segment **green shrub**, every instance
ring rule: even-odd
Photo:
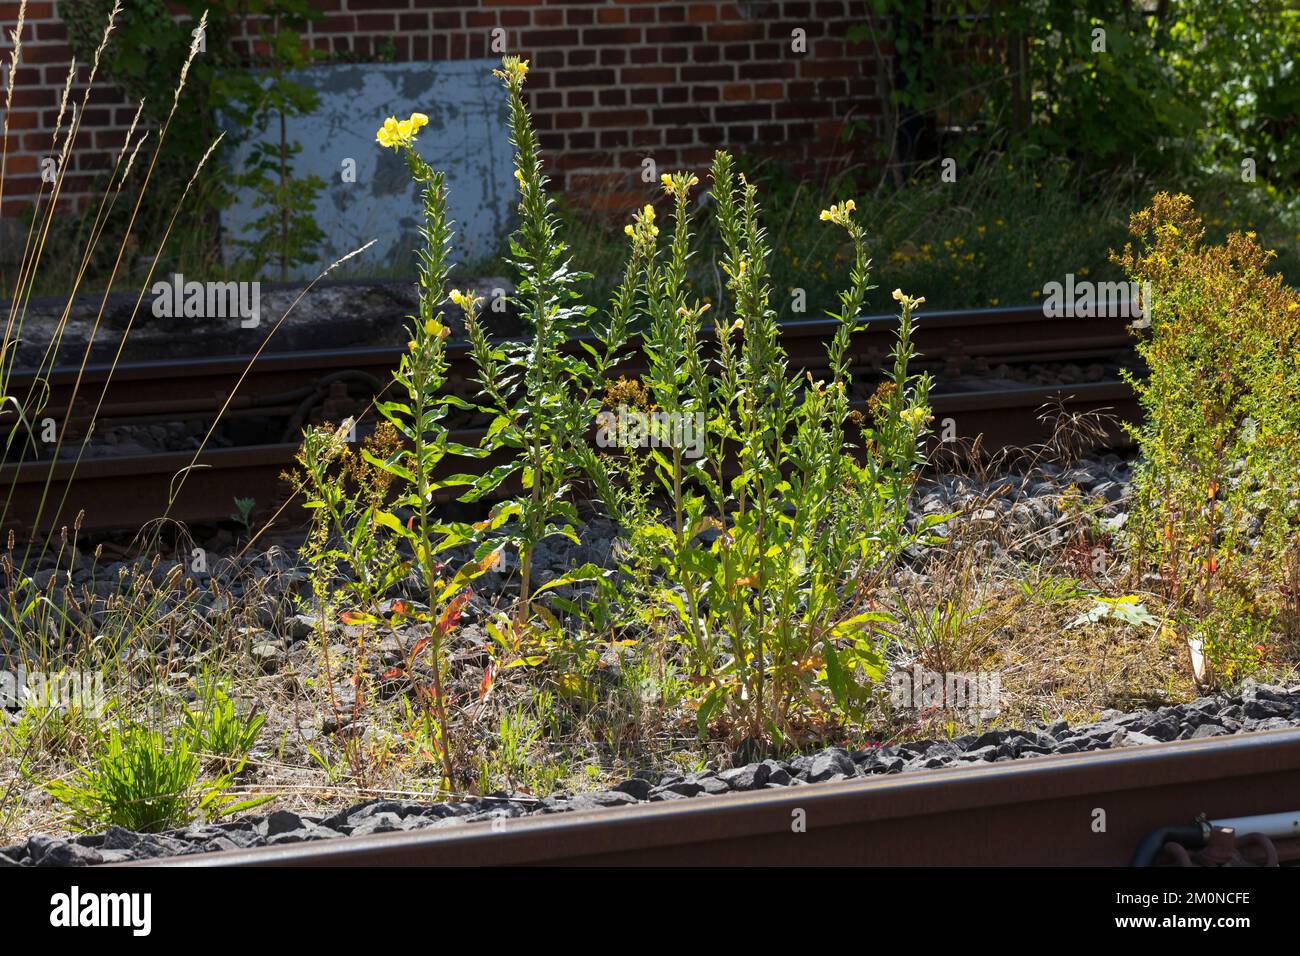
[[[632,400],[656,414],[645,417],[645,452],[627,446],[628,456],[646,455],[648,466],[622,468],[633,484],[605,494],[661,583],[652,597],[676,611],[676,623],[698,689],[698,727],[703,734],[715,717],[724,717],[728,732],[755,740],[784,741],[812,713],[856,719],[884,665],[873,634],[882,616],[864,609],[861,590],[913,538],[905,531],[906,503],[921,462],[929,379],[908,374],[913,310],[925,300],[894,293],[903,310],[893,369],[869,406],[869,419],[850,410],[851,379],[845,358],[869,284],[865,231],[853,220],[854,202],[832,205],[820,217],[846,230],[853,248],[849,288],[840,293],[837,332],[828,348],[829,381],[816,381],[789,371],[770,298],[769,253],[754,184],[735,174],[730,155],[719,151],[713,165],[713,196],[728,298],[712,328],[712,357],[704,356],[706,304],[691,296],[685,275],[693,253],[689,194],[696,177],[681,173],[664,176],[664,188],[674,201],[674,229],[667,251],[661,253],[652,208],[645,208],[627,228],[640,269],[635,298],[638,322],[646,328],[645,397]],[[635,482],[647,480],[666,505],[661,518]],[[624,383],[615,396],[634,396],[636,389]]]
[[[1270,618],[1269,595],[1281,587],[1300,528],[1300,332],[1300,297],[1269,270],[1271,255],[1260,247],[1253,233],[1233,233],[1223,245],[1206,245],[1202,225],[1188,196],[1159,193],[1147,209],[1133,216],[1131,230],[1139,246],[1129,245],[1118,260],[1135,280],[1151,283],[1150,330],[1137,347],[1150,370],[1145,379],[1130,376],[1144,412],[1144,423],[1131,429],[1141,448],[1129,534],[1141,555],[1156,566],[1185,636],[1206,654],[1205,680],[1230,677],[1250,668],[1263,653],[1261,622]]]

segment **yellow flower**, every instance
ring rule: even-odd
[[[403,146],[410,146],[414,141],[415,135],[419,128],[428,124],[427,115],[420,113],[412,113],[409,118],[401,121],[391,116],[385,119],[382,127],[376,132],[376,141],[384,148],[397,148]]]
[[[529,67],[529,61],[523,60],[516,56],[507,56],[502,59],[501,69],[492,71],[495,76],[505,81],[510,88],[515,89],[523,86]]]
[[[916,429],[924,420],[927,416],[927,409],[922,406],[916,406],[903,410],[899,415],[911,428]]]
[[[855,202],[851,199],[839,204],[834,204],[828,209],[822,210],[820,214],[821,221],[828,221],[847,226],[850,222],[850,215],[856,208]]]
[[[692,173],[681,172],[674,174],[663,174],[660,179],[666,193],[673,196],[686,196],[691,188],[699,184],[699,179]]]
[[[481,297],[476,296],[471,292],[463,292],[457,289],[452,289],[449,293],[449,297],[452,302],[466,312],[472,312],[478,305],[482,301]],[[439,335],[445,339],[446,335]]]

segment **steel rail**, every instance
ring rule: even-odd
[[[117,368],[56,369],[47,374],[14,373],[11,392],[49,387],[43,418],[52,417],[71,430],[64,444],[76,448],[77,428],[88,426],[101,392],[105,400],[95,417],[99,423],[211,419],[224,407],[227,420],[287,419],[297,423],[312,402],[362,407],[345,393],[347,381],[371,393],[389,380],[402,351],[391,346],[245,356],[223,356],[120,364]],[[4,529],[24,536],[54,533],[81,515],[84,530],[135,529],[166,512],[176,475],[194,459],[191,451],[84,459],[80,462],[32,460],[0,464],[0,493],[10,495]],[[1045,320],[1039,307],[933,312],[919,324],[913,341],[935,361],[955,366],[992,357],[1048,360],[1083,352],[1095,357],[1126,352],[1132,337],[1115,318]],[[952,420],[958,440],[969,441],[980,435],[985,449],[1026,446],[1047,436],[1037,417],[1042,407],[1061,397],[1068,412],[1112,411],[1120,419],[1135,420],[1138,412],[1130,389],[1119,381],[974,392],[934,392],[931,403],[937,421]],[[260,518],[279,511],[291,492],[279,475],[293,464],[294,448],[287,436],[267,435],[270,444],[204,450],[186,476],[169,515],[190,524],[227,521],[234,497],[257,499]],[[825,341],[837,325],[832,319],[785,322],[780,331],[792,368],[816,369],[824,360]],[[884,367],[895,340],[898,320],[891,316],[868,317],[853,340],[850,361],[857,372]],[[466,342],[450,345],[447,391],[470,399],[478,390]],[[50,490],[39,530],[29,526],[47,486]],[[1124,445],[1128,439],[1116,426],[1105,436],[1108,447]],[[459,440],[476,445],[482,430],[466,429]],[[69,403],[77,379],[81,382],[76,403]],[[567,347],[578,350],[586,339],[573,339]],[[54,514],[51,505],[65,498],[65,505]],[[247,370],[237,395],[229,393]],[[634,373],[635,361],[620,370]]]
[[[59,367],[45,371],[15,370],[9,380],[9,391],[19,397],[49,390],[41,417],[74,418],[108,387],[99,418],[120,417],[153,403],[188,413],[218,410],[242,373],[249,371],[231,407],[257,407],[292,389],[308,386],[325,373],[343,370],[365,372],[387,381],[404,351],[398,346],[372,346],[356,348],[290,352],[265,352],[252,361],[250,356],[236,355],[127,362],[115,366]],[[1105,357],[1129,351],[1133,338],[1121,320],[1103,317],[1048,319],[1037,306],[935,312],[918,316],[913,341],[922,364],[948,363],[965,359],[996,359],[1022,362]],[[838,324],[830,318],[782,322],[781,339],[793,367],[815,369],[825,363],[825,346]],[[882,366],[893,347],[899,321],[892,315],[865,317],[850,346],[850,361],[863,368]],[[468,342],[456,341],[447,346],[448,382],[458,393],[472,385],[473,369]],[[590,335],[571,338],[567,347],[573,353],[598,341]],[[67,408],[73,390],[79,381],[76,410]],[[637,354],[639,341],[633,339],[628,349]],[[630,371],[641,365],[633,359],[625,368]]]
[[[52,533],[81,513],[83,530],[135,529],[165,513],[174,487],[180,488],[168,516],[192,524],[222,522],[230,517],[234,497],[255,498],[260,516],[276,513],[289,499],[292,491],[281,475],[295,463],[296,442],[203,450],[182,482],[173,479],[195,459],[191,451],[115,457],[84,458],[76,468],[70,460],[0,464],[0,493],[12,495],[4,529],[26,537],[34,532],[25,517],[35,515],[47,484],[51,503],[67,498],[57,516],[48,506],[42,519],[43,533]],[[1043,410],[1057,404],[1064,413],[1108,415],[1101,447],[1122,448],[1130,440],[1117,423],[1138,420],[1138,407],[1131,389],[1123,382],[1102,382],[1070,386],[1041,386],[973,392],[932,393],[930,404],[938,428],[951,419],[957,441],[964,445],[978,438],[986,451],[1030,446],[1047,438],[1051,425],[1041,420]],[[485,433],[482,428],[454,431],[452,439],[476,447]],[[443,505],[456,499],[458,488],[436,494],[435,499]],[[497,458],[473,462],[480,470],[493,466]],[[449,470],[465,470],[465,464],[446,463]]]
[[[1300,728],[1060,756],[1049,756],[832,783],[782,787],[756,792],[505,820],[164,859],[130,865],[213,866],[531,865],[958,865],[1126,865],[1144,835],[1171,821],[1250,816],[1286,812],[1300,803]]]

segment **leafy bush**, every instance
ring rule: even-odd
[[[477,319],[477,300],[452,291],[463,309],[490,424],[482,451],[507,451],[511,460],[477,480],[462,500],[477,500],[516,479],[522,493],[495,507],[478,529],[480,562],[508,543],[520,551],[521,592],[513,620],[489,622],[488,631],[510,665],[567,659],[558,681],[561,690],[577,689],[592,660],[590,649],[566,639],[559,620],[533,603],[538,593],[594,575],[585,567],[536,587],[531,576],[532,550],[553,534],[577,540],[573,484],[582,477],[638,544],[631,572],[674,611],[698,694],[700,729],[725,712],[729,728],[754,739],[783,739],[803,716],[816,687],[834,699],[843,717],[857,716],[883,664],[870,634],[879,615],[863,610],[862,589],[914,538],[905,529],[906,502],[921,461],[929,379],[910,375],[912,311],[924,301],[894,291],[902,310],[894,367],[869,406],[869,419],[852,411],[847,348],[870,286],[866,231],[853,220],[853,201],[832,205],[820,217],[845,231],[852,247],[850,287],[839,295],[839,329],[828,350],[830,382],[806,380],[788,369],[771,300],[770,254],[754,184],[735,172],[730,154],[718,152],[713,169],[714,224],[723,248],[720,264],[731,306],[706,333],[702,318],[711,306],[692,294],[689,265],[694,253],[690,192],[699,180],[686,172],[662,177],[674,206],[673,233],[665,252],[653,206],[647,205],[625,229],[630,248],[603,324],[589,320],[595,309],[578,304],[573,270],[545,184],[536,138],[522,95],[528,64],[508,56],[497,73],[508,91],[520,205],[520,224],[509,245],[520,277],[516,302],[532,333],[522,342],[490,343]],[[646,461],[630,446],[623,461],[596,454],[588,439],[603,390],[653,410]],[[648,370],[643,382],[611,381],[633,327],[642,328]],[[404,146],[415,177],[431,181],[411,147],[414,129],[392,120],[379,135],[380,144]],[[415,494],[404,502],[425,525],[418,468],[396,469],[405,449],[381,465],[397,479],[416,478]],[[437,420],[399,426],[406,448],[418,448]],[[564,350],[567,335],[594,330],[599,344],[577,353]],[[426,275],[422,264],[424,302],[438,297],[437,269]],[[437,229],[425,236],[429,250],[442,250],[446,235]],[[414,399],[405,362],[397,380]],[[411,539],[417,551],[431,538],[426,530]]]
[[[1300,153],[1294,133],[1300,114],[1300,76],[1292,67],[1300,47],[1300,14],[1289,0],[1260,0],[1247,4],[1200,0],[1152,5],[1125,0],[947,0],[931,6],[904,0],[870,0],[876,20],[851,30],[849,39],[879,47],[891,40],[900,60],[891,98],[899,109],[898,124],[913,141],[924,124],[936,132],[961,131],[941,144],[941,155],[969,157],[1001,148],[1028,155],[1068,156],[1091,169],[1135,167],[1147,173],[1202,173],[1226,166],[1235,170],[1246,156],[1268,165],[1274,185],[1292,190],[1300,183]]]
[[[1130,376],[1144,412],[1145,422],[1132,430],[1141,447],[1131,528],[1132,540],[1159,569],[1168,597],[1184,615],[1179,626],[1206,656],[1206,680],[1231,677],[1257,662],[1263,649],[1259,638],[1271,612],[1269,594],[1281,588],[1300,528],[1300,353],[1300,296],[1268,270],[1272,254],[1261,248],[1253,233],[1233,233],[1223,245],[1206,245],[1202,223],[1188,196],[1160,193],[1130,224],[1137,248],[1130,244],[1118,260],[1134,279],[1152,284],[1151,332],[1139,341],[1138,350],[1150,369],[1146,379]]]
[[[560,534],[577,542],[578,515],[569,494],[587,456],[584,450],[596,385],[626,335],[626,325],[607,328],[605,355],[572,355],[562,347],[568,336],[592,331],[588,322],[593,310],[578,304],[577,283],[587,276],[573,269],[546,184],[537,139],[521,93],[529,65],[515,57],[505,57],[496,73],[508,93],[516,181],[519,189],[519,224],[509,243],[511,262],[520,275],[514,301],[531,335],[528,340],[490,345],[475,312],[476,302],[467,302],[466,323],[482,390],[481,410],[492,416],[483,450],[507,453],[511,460],[480,477],[464,500],[478,500],[516,481],[521,492],[494,508],[486,529],[502,532],[502,537],[485,542],[479,556],[504,544],[518,548],[521,570],[520,596],[512,627],[518,632],[529,622],[536,585],[531,561],[535,548],[546,538]],[[551,589],[576,578],[571,577],[546,583]]]
[[[440,522],[434,514],[434,494],[444,488],[470,484],[475,478],[465,475],[437,476],[447,455],[474,456],[478,451],[452,442],[443,421],[452,409],[470,409],[466,402],[442,392],[446,374],[445,341],[450,332],[442,320],[450,232],[444,176],[428,167],[413,145],[427,117],[417,113],[404,121],[390,117],[376,135],[380,146],[401,151],[411,173],[422,188],[422,247],[418,252],[419,313],[411,317],[410,340],[394,377],[395,396],[375,404],[384,421],[355,455],[348,446],[353,424],[313,429],[307,434],[298,456],[300,488],[314,514],[313,528],[303,553],[316,569],[315,596],[323,616],[339,608],[334,570],[340,565],[347,567],[341,620],[360,629],[353,665],[354,717],[358,715],[368,681],[366,636],[413,625],[425,633],[406,652],[402,671],[409,675],[427,651],[432,693],[415,684],[425,707],[425,736],[437,740],[446,779],[453,779],[455,760],[446,704],[444,641],[468,599],[467,585],[490,565],[491,559],[470,564],[447,576],[437,554],[467,540],[466,529]],[[428,599],[422,608],[402,600],[391,603],[386,616],[378,615],[378,600],[410,573],[418,580]],[[361,775],[360,753],[353,751],[353,770]],[[468,308],[471,323],[475,304],[454,293]],[[331,682],[333,669],[326,650],[324,663]]]

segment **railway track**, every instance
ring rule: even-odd
[[[216,853],[131,864],[196,867],[386,865],[958,865],[1124,866],[1142,860],[1143,846],[1162,848],[1166,828],[1208,821],[1209,827],[1234,829],[1236,837],[1264,831],[1282,864],[1300,865],[1300,728],[877,777],[869,780],[781,787],[745,794],[694,798],[595,811],[528,816],[516,819]]]
[[[219,414],[223,423],[257,435],[251,443],[200,452],[182,451],[46,461],[28,460],[0,464],[0,488],[8,499],[3,530],[30,537],[51,533],[81,514],[85,530],[135,529],[163,514],[193,524],[227,521],[235,497],[256,499],[259,518],[279,512],[291,493],[279,476],[292,463],[301,429],[314,416],[336,421],[363,411],[372,397],[386,386],[402,352],[396,347],[353,349],[155,361],[51,370],[48,374],[16,371],[9,384],[14,396],[47,394],[39,417],[59,423],[66,445],[77,446],[86,429],[180,421],[212,422]],[[922,366],[940,375],[965,373],[981,363],[1075,362],[1112,360],[1128,353],[1132,338],[1117,319],[1044,319],[1038,307],[933,313],[923,318],[914,335]],[[1119,380],[1067,386],[1032,386],[933,394],[935,420],[951,422],[948,437],[966,441],[981,437],[986,448],[1031,444],[1046,436],[1039,411],[1053,402],[1072,414],[1104,410],[1131,421],[1138,412],[1130,389]],[[898,324],[892,317],[869,318],[854,339],[850,362],[856,375],[869,376],[887,364]],[[835,324],[829,319],[784,324],[781,338],[793,368],[816,370],[823,365],[825,343]],[[467,344],[454,342],[448,349],[448,391],[469,399],[478,391]],[[469,427],[455,437],[464,444],[477,444],[483,431]],[[1107,437],[1113,446],[1126,440],[1117,427]],[[622,371],[635,375],[638,366],[630,362]]]

